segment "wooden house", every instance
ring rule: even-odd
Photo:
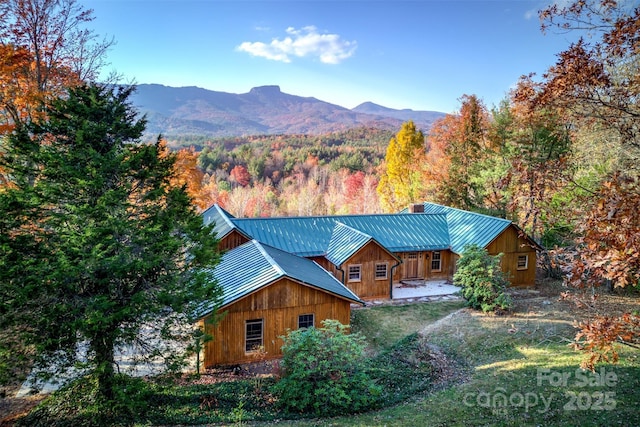
[[[279,337],[285,335],[288,330],[319,325],[324,319],[334,319],[349,325],[351,304],[363,302],[332,275],[313,261],[287,253],[254,240],[250,240],[224,254],[219,264],[210,273],[222,288],[221,300],[204,303],[198,312],[199,322],[213,339],[204,344],[204,366],[239,364],[280,357],[282,341]],[[214,310],[220,320],[215,324],[209,321]]]
[[[217,205],[204,212],[205,223],[215,222],[215,231],[223,249],[230,249],[252,239],[297,256],[311,259],[328,271],[363,300],[391,298],[393,283],[409,280],[430,280],[437,279],[452,280],[456,261],[467,244],[475,244],[487,249],[491,255],[502,253],[502,269],[509,274],[513,286],[531,286],[535,283],[536,253],[541,248],[511,221],[425,202],[398,214],[260,218],[235,218]]]

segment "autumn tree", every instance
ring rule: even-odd
[[[231,171],[229,177],[229,181],[235,184],[240,186],[245,187],[250,183],[251,177],[246,167],[242,165],[236,165]]]
[[[512,154],[510,158],[511,168],[510,175],[513,191],[513,196],[509,208],[521,225],[535,240],[540,241],[545,233],[545,226],[550,226],[559,218],[549,218],[548,208],[554,194],[561,190],[569,178],[569,158],[571,147],[570,122],[559,113],[557,109],[550,106],[543,108],[531,100],[536,97],[539,89],[529,78],[522,78],[513,93],[513,103],[512,108],[514,115],[512,138]]]
[[[583,235],[578,244],[578,258],[575,262],[569,281],[575,288],[591,290],[605,283],[611,283],[613,287],[637,286],[640,278],[637,256],[640,251],[640,243],[637,239],[640,223],[638,215],[639,190],[640,130],[637,125],[640,114],[638,103],[640,80],[639,46],[640,34],[640,7],[626,2],[589,0],[573,2],[565,6],[553,5],[541,12],[544,30],[559,28],[563,31],[578,30],[590,32],[590,39],[581,39],[559,55],[557,63],[549,69],[534,100],[540,106],[554,105],[570,111],[576,126],[595,126],[607,129],[619,139],[612,147],[619,155],[617,163],[602,182],[590,204],[585,204],[583,218],[580,225]],[[591,368],[599,361],[617,359],[615,343],[638,345],[640,341],[640,322],[636,314],[624,313],[619,316],[608,313],[600,313],[581,324],[581,329],[576,338],[577,347],[587,351],[589,356],[584,365]]]
[[[480,99],[474,95],[464,95],[461,99],[461,107],[459,113],[456,117],[456,125],[451,131],[452,138],[445,148],[445,153],[449,159],[448,178],[440,188],[440,201],[447,205],[467,210],[473,210],[482,205],[483,192],[475,178],[478,174],[481,160],[488,149],[486,135],[489,124],[489,119],[486,108]]]
[[[183,186],[174,185],[176,157],[158,144],[140,144],[145,125],[127,100],[133,88],[109,88],[91,84],[69,90],[66,96],[51,103],[44,112],[47,120],[19,125],[9,136],[4,166],[10,170],[15,183],[0,194],[0,329],[12,331],[35,350],[35,372],[48,368],[57,372],[78,362],[78,345],[88,343],[87,363],[98,380],[100,397],[109,401],[115,398],[115,349],[135,345],[144,357],[176,362],[182,355],[174,348],[166,347],[142,334],[140,330],[148,330],[167,340],[179,342],[189,338],[190,314],[202,300],[217,298],[218,286],[206,278],[205,270],[217,262],[217,246],[211,227],[205,227]],[[12,343],[2,342],[0,349]]]
[[[92,81],[96,79],[100,70],[105,64],[107,50],[114,44],[113,40],[101,39],[85,25],[93,20],[92,11],[84,8],[74,0],[3,0],[0,4],[0,77],[3,83],[0,87],[0,109],[5,125],[15,123],[41,109],[41,105],[65,92],[66,88],[84,81]]]
[[[344,181],[344,189],[343,198],[345,202],[345,211],[355,214],[369,214],[377,212],[377,199],[376,190],[377,182],[372,175],[368,175],[361,171],[358,171],[352,174],[348,174]]]
[[[377,189],[382,209],[387,212],[394,212],[406,207],[413,202],[419,201],[423,194],[421,177],[417,166],[421,163],[423,157],[425,140],[423,132],[417,129],[413,121],[404,122],[400,130],[390,141],[386,151],[385,162]]]
[[[185,186],[187,193],[192,199],[194,203],[201,211],[206,209],[212,204],[212,200],[207,190],[203,187],[204,173],[198,166],[198,154],[193,147],[180,149],[176,153],[176,158],[174,167],[175,171],[175,177],[172,184],[176,186]]]

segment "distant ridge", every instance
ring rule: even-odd
[[[446,114],[430,111],[396,110],[368,102],[362,104],[352,110],[311,97],[303,97],[283,93],[279,86],[273,85],[252,88],[248,93],[238,94],[208,90],[193,86],[176,88],[157,84],[139,84],[131,99],[134,106],[148,116],[147,134],[152,135],[162,134],[168,137],[195,135],[213,137],[276,134],[325,134],[362,126],[393,130],[399,129],[403,121],[413,120],[420,129],[427,130],[435,120]]]
[[[412,120],[425,131],[425,127],[421,124],[428,124],[427,129],[435,121],[445,115],[444,113],[432,111],[417,111],[410,109],[405,109],[399,110],[386,107],[370,102],[365,102],[352,109],[352,111],[368,114],[379,115],[398,119],[403,121]]]

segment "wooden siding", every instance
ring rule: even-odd
[[[326,292],[303,285],[287,278],[283,278],[221,310],[224,314],[218,325],[206,325],[206,332],[213,336],[213,340],[205,344],[204,355],[204,367],[244,363],[257,361],[258,357],[269,359],[281,357],[282,340],[278,337],[285,334],[288,329],[292,330],[297,328],[298,316],[304,314],[314,314],[315,326],[321,325],[321,321],[327,319],[335,319],[344,324],[350,324],[350,301],[335,296]],[[264,352],[260,357],[257,353],[245,353],[245,321],[254,319],[263,319],[263,338]]]
[[[513,286],[533,286],[535,283],[537,254],[529,239],[521,235],[518,229],[512,225],[506,229],[492,242],[487,247],[488,254],[495,255],[500,253],[504,254],[501,263],[503,271],[509,274],[509,280]],[[519,256],[527,256],[528,259],[527,268],[519,270],[517,264]]]
[[[398,267],[394,273],[394,281],[398,282],[401,280],[416,278],[417,279],[437,279],[448,280],[452,279],[453,270],[452,269],[452,263],[454,260],[454,255],[448,250],[439,251],[441,255],[441,267],[440,271],[431,270],[431,263],[433,256],[433,251],[424,252],[406,252],[395,254],[403,261],[402,265]],[[413,253],[417,253],[417,276],[413,277],[407,264],[411,262],[409,256]]]
[[[232,230],[231,232],[221,239],[218,246],[220,251],[227,251],[235,248],[249,241],[246,237],[241,234],[236,230]]]
[[[390,277],[392,267],[398,262],[389,252],[374,241],[370,241],[343,264],[341,267],[345,275],[345,279],[344,284],[356,294],[359,298],[364,300],[381,299],[389,299],[390,295]],[[349,281],[348,276],[348,271],[349,265],[361,265],[361,281]],[[387,277],[384,279],[375,279],[376,264],[384,262],[387,266]],[[328,270],[338,278],[338,280],[342,280],[342,273],[334,267]]]

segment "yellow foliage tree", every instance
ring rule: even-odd
[[[411,203],[419,200],[423,192],[420,168],[424,155],[424,146],[425,140],[423,132],[417,129],[413,121],[404,122],[399,132],[391,139],[386,151],[385,162],[383,166],[380,181],[377,188],[382,210],[386,212],[394,212],[406,207]]]

